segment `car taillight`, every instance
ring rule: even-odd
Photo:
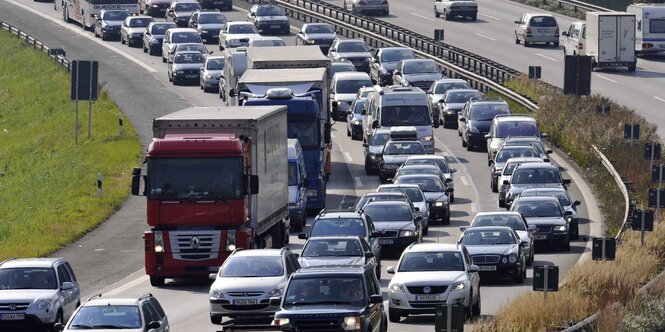
[[[560,31],[559,32],[559,28],[558,27],[555,31],[555,35],[558,36]]]
[[[577,46],[578,50],[582,50],[584,48],[584,44],[582,43],[578,43],[578,48]]]
[[[642,43],[642,48],[645,49],[652,48],[654,45],[650,43]]]
[[[531,35],[532,31],[530,28],[526,28],[525,33],[527,35]]]

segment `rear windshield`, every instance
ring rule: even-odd
[[[665,19],[650,19],[649,22],[649,32],[652,33],[665,33]]]
[[[155,19],[149,18],[137,18],[129,21],[129,27],[146,27]]]
[[[397,49],[393,50],[386,50],[381,53],[381,61],[386,62],[394,62],[406,59],[413,59],[416,57],[415,56],[411,50],[407,49]]]
[[[129,13],[126,11],[106,11],[103,16],[103,20],[112,21],[121,21],[128,17]]]
[[[384,155],[406,155],[421,154],[425,154],[426,152],[421,142],[393,142],[386,145],[383,152]]]
[[[557,23],[554,17],[548,16],[535,16],[530,19],[529,25],[536,27],[556,27]]]
[[[333,64],[335,65],[331,65],[330,72],[330,77],[333,77],[335,73],[342,72],[355,72],[356,70],[355,66],[351,64]]]
[[[293,186],[297,185],[297,165],[298,164],[289,162],[288,165],[288,184],[289,186]]]
[[[437,84],[435,90],[434,94],[442,94],[451,89],[465,89],[469,88],[469,85],[465,83],[457,82],[452,82],[454,83],[449,83]]]
[[[344,94],[357,93],[358,90],[363,87],[371,87],[372,85],[371,80],[357,79],[352,79],[348,80],[338,80],[336,83],[336,93]]]
[[[382,192],[400,192],[406,194],[412,202],[420,202],[424,200],[424,198],[421,193],[421,191],[415,188],[401,188],[396,187],[392,188],[381,188],[377,191]]]
[[[493,120],[496,115],[505,114],[509,114],[511,113],[508,105],[504,104],[499,104],[495,105],[476,105],[471,108],[469,116],[471,120],[484,121],[489,121]]]
[[[543,183],[552,184],[558,184],[562,183],[562,179],[560,177],[560,173],[556,168],[518,168],[514,171],[512,176],[511,183],[516,185],[523,184],[545,184]]]
[[[352,41],[350,42],[345,42],[339,43],[337,50],[337,52],[351,53],[356,52],[369,52],[367,46],[364,42],[358,41]]]
[[[388,140],[390,137],[391,136],[387,133],[379,133],[373,135],[371,141],[371,145],[385,145],[385,144]]]
[[[520,147],[501,148],[497,154],[495,158],[495,162],[500,163],[506,162],[509,158],[530,157],[539,157],[539,155],[535,148],[528,146],[518,146]]]
[[[188,43],[192,42],[199,43],[201,42],[200,35],[199,37],[198,33],[192,32],[183,32],[179,33],[174,33],[172,36],[172,43]]]
[[[472,98],[476,97],[480,97],[482,95],[478,92],[457,92],[453,90],[454,91],[448,92],[448,93],[445,99],[446,104],[447,103],[465,103],[471,99]]]
[[[174,63],[178,64],[195,63],[203,63],[204,61],[203,56],[199,53],[188,53],[186,54],[176,54],[175,58],[173,62]]]
[[[422,178],[417,178],[398,178],[395,183],[398,184],[414,184],[418,185],[423,192],[443,192],[443,185],[440,179],[434,177]]]
[[[439,69],[434,61],[410,61],[405,63],[402,70],[404,74],[430,73],[438,73]]]
[[[523,220],[519,216],[513,215],[482,215],[475,218],[472,223],[472,227],[487,226],[505,226],[510,227],[515,230],[520,230],[522,231],[527,230]]]
[[[172,28],[177,26],[174,24],[155,24],[152,27],[152,31],[150,32],[154,35],[164,35],[169,28]]]
[[[539,136],[538,131],[537,124],[533,121],[504,121],[499,123],[495,136],[497,138],[504,138],[508,136],[530,136],[535,137]]]
[[[224,68],[224,63],[225,65],[224,59],[210,59],[207,61],[206,68],[206,69],[211,70],[223,70]]]
[[[514,210],[520,212],[525,218],[534,217],[561,217],[562,213],[560,208],[556,201],[527,201],[518,199],[514,204],[515,204]]]
[[[175,5],[175,11],[178,12],[192,12],[201,9],[201,5],[198,3],[180,3]]]
[[[331,218],[327,219],[320,219],[315,222],[311,230],[310,237],[323,236],[358,236],[363,237],[367,236],[364,222],[362,219],[352,218]]]

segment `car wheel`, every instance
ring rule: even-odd
[[[466,146],[466,150],[469,151],[473,151],[473,146],[467,142],[465,145]]]
[[[351,132],[348,127],[347,125],[347,137],[351,137],[352,136]]]
[[[498,180],[493,177],[491,177],[491,186],[492,192],[498,192],[498,187],[497,182]]]
[[[101,40],[104,41],[108,40],[107,36],[103,33],[105,32],[101,32]]]
[[[530,43],[525,40],[527,39],[524,39],[523,45],[525,48],[529,46]]]
[[[375,273],[378,280],[379,279],[380,281],[381,277],[381,267],[380,262],[377,262],[377,265]]]
[[[93,33],[95,38],[98,38],[99,36],[98,32],[97,34],[97,30],[94,26],[93,29]]]
[[[461,129],[460,128],[458,124],[458,136],[461,137],[462,135]]]
[[[125,44],[125,41],[121,33],[120,38],[121,44],[125,45],[123,44]]]
[[[164,277],[150,276],[150,284],[154,287],[159,287],[164,286],[165,282],[165,278]]]
[[[148,53],[148,49],[146,47],[144,43],[142,45],[143,51],[144,53]]]
[[[462,147],[467,147],[467,143],[464,139],[464,138],[461,139],[462,145]],[[461,134],[460,135],[461,137]]]
[[[221,325],[222,320],[223,318],[223,316],[219,315],[212,315],[211,313],[210,317],[211,323],[217,325]]]
[[[562,244],[562,251],[570,251],[570,242],[568,238],[567,239],[566,238]]]
[[[471,21],[476,21],[477,19],[477,15],[474,15],[470,17]]]
[[[392,323],[399,323],[401,319],[401,316],[394,310],[389,308],[389,312],[388,317],[389,315],[389,321]]]
[[[298,233],[302,232],[304,224],[303,222],[304,218],[300,217],[294,222],[294,223],[292,227],[291,228],[295,231],[293,232]]]
[[[54,325],[60,323],[58,324],[63,324],[66,322],[63,322],[63,316],[62,312],[58,312],[57,316],[54,322]],[[52,327],[50,330],[54,332],[60,332],[54,328],[56,327]]]
[[[440,14],[437,10],[435,6],[434,10],[434,14],[436,18],[440,18],[441,15]]]
[[[423,229],[423,235],[428,235],[428,233],[429,227],[427,226],[426,225]]]
[[[165,63],[168,61],[166,59],[163,55],[163,53],[162,56],[162,62]]]
[[[380,183],[384,184],[387,183],[387,177],[386,179],[383,175],[379,174],[379,177]]]
[[[573,224],[571,224],[571,239],[576,240],[580,239],[579,238],[579,224],[577,223]]]
[[[450,225],[450,218],[451,220],[450,214],[450,210],[448,210],[446,214],[446,216],[444,220],[444,222],[446,225]]]
[[[523,271],[520,271],[515,277],[514,282],[515,280],[515,283],[519,284],[523,283],[524,279],[524,275]]]
[[[450,197],[449,199],[451,203],[454,203],[455,199],[454,193],[451,193]]]
[[[370,165],[369,160],[367,157],[365,160],[364,167],[365,173],[366,175],[370,175],[371,173]]]
[[[557,41],[558,42],[554,42],[553,45],[555,48],[558,47],[559,47],[559,42]]]
[[[481,313],[481,295],[480,288],[478,291],[476,304],[475,302],[472,307],[472,315],[475,316],[479,316]]]
[[[172,82],[174,86],[179,84],[179,82],[178,82],[176,77],[174,77],[176,76],[172,77]]]

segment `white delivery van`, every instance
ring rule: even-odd
[[[627,7],[627,12],[636,16],[636,27],[635,52],[639,55],[665,51],[665,4],[651,4],[641,3],[639,4],[632,4]]]
[[[592,68],[623,67],[627,67],[630,72],[635,71],[637,59],[635,53],[635,15],[624,12],[586,12],[586,56],[592,56]]]
[[[576,21],[572,22],[568,29],[561,34],[565,37],[564,44],[564,55],[571,55],[582,56],[586,55],[586,23],[582,21]]]

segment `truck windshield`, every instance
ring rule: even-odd
[[[363,280],[359,277],[319,277],[315,278],[295,278],[291,280],[285,295],[284,305],[345,304],[354,304],[359,305],[366,304],[363,287]]]
[[[381,111],[381,126],[427,126],[431,125],[431,118],[429,110],[426,105],[402,105],[398,106],[384,106]]]
[[[149,182],[148,199],[234,199],[241,198],[244,192],[243,173],[243,163],[240,157],[226,158],[150,158],[148,165]]]
[[[287,127],[288,134],[288,138],[294,138],[299,140],[300,144],[304,147],[313,147],[311,146],[320,147],[320,141],[318,135],[318,121],[311,121],[309,122],[288,122]]]
[[[293,162],[289,162],[288,165],[288,185],[291,186],[296,186],[297,184],[297,163]]]

